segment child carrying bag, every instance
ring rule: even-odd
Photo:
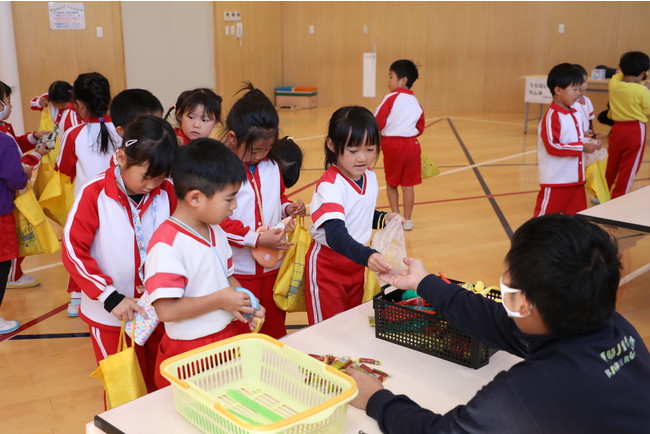
[[[311,243],[311,237],[308,231],[304,226],[304,217],[299,216],[296,220],[296,225],[294,231],[290,233],[288,241],[293,244],[285,253],[283,261],[279,269],[275,284],[273,297],[276,304],[280,309],[289,312],[293,312],[306,311],[305,294],[305,268],[307,251]]]
[[[106,393],[106,398],[107,408],[110,409],[148,394],[143,376],[138,361],[133,344],[128,346],[125,333],[125,324],[123,320],[120,332],[120,336],[116,353],[108,356],[99,362],[99,366],[90,376],[98,379],[102,384]]]
[[[15,206],[14,215],[16,222],[16,233],[18,240],[19,252],[20,256],[26,256],[44,253],[52,253],[60,250],[61,246],[55,233],[40,206],[30,186],[18,193],[14,201]]]

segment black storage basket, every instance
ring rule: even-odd
[[[430,313],[407,306],[395,304],[402,299],[403,290],[395,289],[386,295],[385,291],[389,286],[384,286],[380,292],[372,298],[375,315],[375,334],[377,338],[391,342],[465,366],[477,369],[487,364],[491,355],[496,351],[479,342],[477,338],[471,336],[461,331],[438,314]],[[495,300],[500,299],[501,295],[499,291],[492,290],[485,296]]]

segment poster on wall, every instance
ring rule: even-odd
[[[84,2],[49,2],[48,4],[50,28],[52,30],[81,30],[86,29],[84,5]]]

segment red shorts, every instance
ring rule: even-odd
[[[0,244],[0,262],[2,262],[16,258],[19,256],[18,243],[16,232],[16,225],[13,212],[0,217],[0,231],[3,235]]]
[[[534,214],[534,217],[556,213],[561,213],[572,216],[581,211],[587,208],[585,188],[583,183],[578,185],[561,187],[541,187],[538,196]]]
[[[171,339],[165,332],[158,347],[158,351],[155,363],[155,384],[158,388],[162,388],[170,384],[166,378],[160,373],[160,366],[164,360],[191,350],[210,344],[244,333],[250,332],[248,325],[238,320],[232,322],[221,331],[207,336],[191,340],[179,340]]]
[[[307,279],[305,291],[308,320],[310,325],[320,322],[344,311],[360,305],[363,300],[365,267],[357,264],[328,247],[313,241],[307,253],[306,266]]]
[[[386,182],[390,187],[405,186],[414,186],[422,183],[421,174],[421,147],[416,137],[382,137],[381,148],[383,155],[384,167]]]

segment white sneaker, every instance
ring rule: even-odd
[[[412,220],[406,220],[403,224],[403,228],[406,232],[407,231],[413,230],[413,224]]]
[[[69,302],[68,306],[67,313],[68,316],[74,318],[74,317],[78,317],[79,313],[79,306],[80,308],[81,299],[73,298]]]
[[[20,323],[18,321],[12,320],[5,320],[4,318],[0,318],[0,335],[10,333],[16,330],[20,327]]]
[[[32,276],[24,275],[16,281],[8,281],[6,288],[9,289],[18,289],[29,288],[37,286],[41,284],[40,279]]]

